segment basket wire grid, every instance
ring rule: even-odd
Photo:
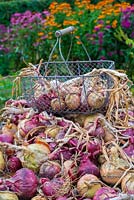
[[[94,82],[94,87],[90,90],[97,92],[97,85],[105,84],[105,89],[111,88],[113,84],[113,80],[107,74],[103,73],[97,77],[96,75],[87,75],[94,69],[99,69],[103,68],[110,69],[114,69],[115,65],[114,66],[114,61],[106,60],[102,60],[92,61],[83,43],[81,42],[82,46],[88,57],[89,61],[68,61],[69,56],[72,45],[72,39],[71,42],[69,52],[66,60],[65,60],[61,50],[61,38],[62,34],[57,36],[57,40],[51,52],[49,57],[48,62],[45,62],[40,65],[36,65],[37,69],[39,66],[40,76],[26,76],[22,78],[22,89],[24,98],[29,102],[30,106],[41,111],[46,111],[49,113],[58,114],[63,115],[61,114],[83,113],[87,114],[97,112],[105,112],[108,101],[109,96],[108,92],[106,92],[104,101],[102,106],[98,108],[93,108],[89,106],[87,97],[89,93],[89,89],[90,85]],[[57,45],[59,45],[59,50],[62,61],[57,61],[51,62],[52,55]],[[74,97],[72,100],[72,104],[74,103],[73,107],[66,105],[66,96],[72,95]],[[78,103],[77,99],[79,94],[80,104],[77,106],[74,105]],[[69,27],[67,32],[72,32],[73,28]],[[60,95],[62,90],[66,90],[64,95]],[[78,88],[82,91],[80,92],[76,92]],[[81,99],[83,99],[84,103],[81,103]],[[78,82],[76,85],[73,83]],[[49,87],[49,92],[47,91]]]

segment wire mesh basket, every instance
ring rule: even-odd
[[[24,98],[28,101],[31,106],[40,111],[46,111],[49,113],[58,114],[63,115],[61,114],[84,113],[105,112],[108,104],[109,94],[108,89],[112,87],[113,81],[109,75],[104,72],[97,70],[104,69],[114,69],[114,61],[106,60],[102,60],[92,61],[88,55],[89,61],[71,61],[65,60],[62,54],[60,43],[61,36],[74,30],[72,26],[67,28],[56,32],[57,41],[50,55],[48,62],[46,62],[36,65],[36,73],[38,70],[38,75],[32,76],[26,76],[22,78],[22,89]],[[59,50],[62,61],[58,61],[52,62],[50,61],[55,48],[59,43]],[[84,45],[83,47],[87,54],[87,52]]]

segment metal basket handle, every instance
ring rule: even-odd
[[[71,33],[76,29],[72,26],[69,27],[65,28],[66,29],[58,30],[56,31],[55,34],[56,37],[60,37],[66,34]]]
[[[69,33],[71,33],[75,30],[74,26],[70,26],[64,29],[58,30],[55,32],[55,35],[57,38],[56,42],[49,56],[49,58],[46,66],[45,67],[45,73],[47,70],[48,66],[50,62],[54,51],[57,45],[59,44],[59,49],[60,55],[62,59],[65,64],[68,71],[71,76],[73,75],[69,68],[67,63],[71,50],[72,44],[72,40],[71,42],[69,50],[66,61],[62,53],[61,46],[61,38],[64,34],[65,35]],[[86,49],[86,48],[82,42],[79,38],[76,38],[77,40],[81,42],[82,47],[84,50],[89,60],[90,62],[91,60],[91,59]]]

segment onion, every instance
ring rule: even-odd
[[[2,133],[4,134],[0,134],[0,142],[2,142],[13,143],[14,139],[13,135],[6,133]]]
[[[60,193],[61,188],[64,182],[63,179],[59,178],[55,178],[50,181],[47,181],[43,184],[42,189],[43,193],[47,196],[55,196],[55,198],[58,194],[59,193]]]
[[[77,177],[77,166],[76,166],[74,161],[72,160],[66,160],[63,164],[64,168],[64,172],[65,176],[68,176],[68,174],[71,180],[75,180]]]
[[[59,196],[61,197],[56,198],[56,200],[67,200],[68,198],[64,196]]]
[[[37,188],[37,179],[33,171],[29,169],[25,168],[23,168],[16,171],[16,172],[11,178],[6,180],[6,184],[9,188],[11,191],[15,192],[18,196],[29,199],[30,198],[34,196],[36,192]]]
[[[60,126],[56,125],[50,125],[52,126],[48,126],[45,130],[45,134],[50,137],[55,138],[57,134],[58,134],[60,130]]]
[[[134,136],[134,128],[127,128],[126,130],[122,131],[122,134],[129,136]]]
[[[62,147],[62,148],[56,151],[57,152],[51,152],[53,153],[49,154],[49,159],[52,160],[60,160],[61,158],[61,153],[62,155],[64,160],[68,160],[71,159],[72,155],[71,149],[70,149],[67,147]]]
[[[81,160],[80,163],[79,167],[78,172],[79,175],[92,174],[98,176],[99,176],[99,171],[98,167],[89,160],[88,155],[84,155]]]
[[[117,193],[113,188],[107,187],[103,187],[98,190],[97,191],[94,196],[93,199],[94,200],[106,200],[112,198],[117,197]]]
[[[38,195],[34,197],[30,200],[47,200],[47,198],[43,196]]]
[[[134,144],[130,144],[129,146],[123,149],[126,154],[132,159],[134,160]]]
[[[19,199],[15,193],[8,191],[0,191],[0,200],[19,200]]]
[[[99,179],[94,175],[90,174],[86,174],[80,178],[77,183],[77,189],[80,195],[80,196],[85,197],[93,198],[93,197],[97,191],[97,190],[101,188],[101,184],[99,183]]]
[[[10,106],[14,107],[12,106],[18,107],[23,106],[24,107],[28,107],[28,104],[26,100],[24,99],[17,100],[9,99],[10,100],[6,101],[5,106]]]
[[[52,161],[48,161],[48,162],[43,163],[40,168],[39,175],[42,177],[47,177],[45,178],[53,179],[56,174],[57,174],[61,171],[61,167],[59,163],[55,161],[56,162]]]
[[[134,173],[129,173],[124,177],[123,178],[121,184],[122,191],[125,193],[129,194],[133,194],[134,196]]]
[[[99,140],[95,139],[94,140],[90,140],[87,145],[88,153],[89,157],[92,159],[93,159],[100,154],[101,150],[101,145]]]
[[[18,127],[19,133],[20,133],[22,137],[26,136],[26,134],[34,128],[38,127],[38,126],[42,125],[39,121],[39,116],[38,115],[34,115],[31,119],[25,119],[20,121],[18,125]]]
[[[112,141],[115,139],[114,135],[111,133],[107,131],[106,130],[103,138],[105,142]]]
[[[65,102],[68,108],[68,109],[73,110],[79,109],[78,108],[80,105],[80,96],[77,94],[70,93],[72,94],[67,94],[65,98]]]
[[[31,144],[27,146],[27,151],[22,152],[19,154],[18,152],[18,156],[20,159],[23,167],[25,167],[31,169],[36,172],[40,171],[39,170],[40,165],[45,161],[47,157],[50,152],[50,150],[48,146],[49,145],[42,144],[38,144],[39,143],[35,144]]]
[[[61,111],[65,109],[65,103],[63,99],[61,98],[55,98],[51,100],[51,106],[54,111]]]
[[[117,163],[116,161],[114,162],[107,161],[102,164],[100,170],[100,174],[102,178],[102,180],[109,184],[116,184],[119,179],[120,179],[124,172],[123,168],[128,168],[128,166],[125,160],[120,159],[120,161],[119,159]]]
[[[7,122],[7,124],[5,124],[2,128],[2,133],[4,134],[8,134],[14,136],[17,131],[17,126],[13,123]]]
[[[2,151],[0,151],[0,171],[3,171],[5,168],[5,162],[4,157]]]
[[[85,129],[92,125],[97,119],[100,115],[99,113],[95,113],[97,114],[92,114],[87,116],[85,119],[84,123],[84,127]]]
[[[21,163],[18,157],[14,156],[13,156],[9,157],[9,158],[7,162],[7,166],[10,172],[15,172],[22,167]]]
[[[104,94],[99,92],[93,91],[88,95],[87,99],[88,103],[88,104],[91,108],[95,109],[99,109],[99,108],[103,107],[103,106],[105,102],[105,98]]]

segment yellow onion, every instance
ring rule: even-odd
[[[0,191],[0,200],[19,200],[19,199],[15,193],[7,191]]]
[[[87,117],[87,115],[83,114],[73,114],[72,116],[72,120],[76,123],[78,123],[82,128],[84,126],[84,122]]]
[[[77,183],[77,189],[80,196],[88,198],[93,198],[98,189],[102,188],[101,187],[101,185],[98,178],[94,175],[90,174],[86,174],[80,178]]]
[[[5,124],[2,128],[2,133],[5,134],[9,134],[13,136],[14,136],[14,135],[17,131],[17,126],[13,123],[7,122],[7,124]]]
[[[67,94],[65,98],[65,102],[68,108],[68,109],[73,110],[78,109],[78,108],[80,105],[80,98],[79,94],[71,93],[72,94]]]
[[[37,143],[35,144],[31,144],[27,146],[27,150],[23,152],[20,153],[22,154],[18,154],[18,156],[20,159],[22,163],[22,166],[30,169],[36,172],[40,171],[39,170],[40,165],[46,160],[48,155],[50,152],[50,150],[48,146],[44,144]]]
[[[5,167],[5,162],[4,157],[2,151],[0,151],[0,171],[3,171]]]
[[[101,115],[98,113],[94,114],[92,114],[87,116],[84,121],[84,128],[86,128],[90,126],[90,124],[91,126],[93,122],[94,124],[94,121]]]
[[[52,126],[48,126],[45,130],[45,134],[50,137],[55,138],[57,134],[58,134],[60,130],[60,126],[56,125],[50,125]]]
[[[38,195],[34,197],[30,200],[47,200],[47,198],[43,196]]]
[[[63,99],[61,98],[55,98],[51,100],[51,106],[54,111],[61,111],[65,109],[65,103]]]
[[[91,108],[95,109],[99,109],[100,108],[104,105],[105,99],[105,98],[104,94],[99,92],[94,91],[90,93],[87,98],[88,104]]]
[[[114,135],[111,133],[107,131],[105,131],[105,133],[104,138],[103,138],[105,142],[112,141],[115,139]]]
[[[119,179],[120,179],[124,172],[123,168],[125,169],[129,168],[129,167],[126,162],[125,160],[119,158],[118,161],[111,162],[107,161],[102,164],[100,170],[100,174],[102,178],[102,180],[109,184],[116,184]]]
[[[123,178],[121,184],[121,188],[124,193],[133,194],[134,196],[134,171],[133,173],[129,173],[124,177]]]

